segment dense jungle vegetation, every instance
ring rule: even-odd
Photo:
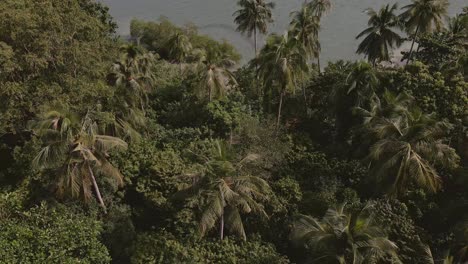
[[[447,17],[448,0],[411,0],[407,6],[385,5],[379,10],[366,10],[370,22],[356,38],[363,42],[356,48],[367,60],[320,63],[320,20],[334,9],[330,0],[311,0],[291,14],[290,30],[282,35],[268,33],[275,3],[259,0],[238,0],[238,12],[232,15],[240,33],[254,39],[256,57],[242,66],[239,54],[231,44],[202,35],[194,25],[176,26],[167,19],[156,21],[132,20],[130,38],[119,37],[107,7],[91,0],[1,0],[0,9],[0,263],[321,263],[468,263],[468,7],[452,18]],[[403,43],[409,44],[400,61],[390,63]],[[258,35],[267,35],[266,44],[256,40]]]

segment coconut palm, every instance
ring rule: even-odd
[[[218,141],[214,141],[208,157],[204,157],[206,170],[200,175],[192,175],[192,185],[184,192],[188,192],[201,198],[202,202],[202,210],[199,225],[201,234],[205,235],[219,223],[219,231],[220,239],[224,240],[224,228],[227,227],[229,231],[238,235],[246,241],[246,236],[241,214],[247,214],[252,213],[267,216],[264,210],[262,203],[268,200],[271,190],[267,182],[259,177],[240,174],[240,168],[244,162],[253,161],[258,156],[252,154],[247,156],[238,162],[234,162],[231,152],[226,143]]]
[[[112,67],[111,72],[108,76],[108,82],[119,90],[116,92],[122,96],[130,107],[138,107],[143,110],[147,102],[147,94],[151,87],[155,77],[153,73],[152,68],[157,59],[157,56],[150,52],[144,52],[141,47],[129,44],[121,46],[121,56],[120,60],[115,62]]]
[[[383,118],[392,119],[396,119],[402,117],[406,117],[410,114],[409,109],[414,102],[413,98],[405,92],[402,92],[397,95],[387,90],[386,89],[380,97],[374,94],[370,98],[369,103],[365,106],[359,106],[352,109],[354,115],[360,117],[362,120],[362,125],[359,125],[353,128],[353,137],[352,141],[354,144],[354,150],[358,153],[366,153],[371,145],[375,143],[375,139],[370,131],[373,125]]]
[[[314,15],[320,18],[329,13],[332,7],[331,1],[329,0],[313,0],[309,3],[308,4],[313,11],[314,11]]]
[[[34,130],[37,136],[43,141],[45,145],[36,156],[33,161],[33,165],[37,168],[43,169],[48,168],[57,170],[57,193],[61,198],[67,194],[74,198],[82,197],[86,203],[90,200],[93,194],[92,188],[98,201],[106,212],[106,207],[104,202],[95,176],[99,176],[108,177],[116,180],[119,185],[123,185],[123,178],[118,169],[116,168],[107,160],[109,152],[114,149],[125,149],[128,145],[122,140],[115,137],[98,134],[98,125],[90,117],[90,112],[82,120],[78,116],[66,112],[50,111],[41,116],[41,120],[34,123]]]
[[[309,3],[305,2],[313,12],[313,15],[317,17],[319,21],[319,25],[320,24],[323,17],[331,11],[332,5],[330,0],[313,0]],[[318,31],[316,37],[315,35],[316,43],[316,55],[315,55],[317,59],[318,70],[319,74],[321,70],[320,61],[320,56],[321,46],[319,40]]]
[[[346,82],[347,86],[346,87],[348,95],[352,93],[357,93],[357,105],[359,106],[368,99],[374,94],[379,82],[375,69],[368,63],[361,61],[356,64],[351,71],[347,77]]]
[[[319,29],[320,29],[319,18],[313,15],[312,10],[309,5],[303,4],[301,11],[292,12],[291,15],[293,18],[290,24],[290,28],[289,32],[290,36],[296,38],[299,44],[303,46],[303,48],[306,52],[307,59],[311,59],[318,56],[318,46],[320,45],[317,38]],[[307,106],[307,101],[305,87],[303,83],[303,96]]]
[[[458,166],[459,158],[454,149],[449,146],[444,140],[444,136],[450,130],[451,125],[446,122],[436,120],[434,116],[421,113],[418,109],[412,109],[405,115],[401,115],[394,117],[383,117],[375,119],[370,126],[370,131],[377,141],[371,146],[368,158],[370,162],[371,174],[379,185],[385,187],[390,196],[397,196],[405,192],[412,183],[414,183],[430,192],[437,192],[441,187],[441,179],[435,167],[441,167],[452,169]]]
[[[367,9],[366,12],[370,17],[368,23],[369,27],[357,35],[356,39],[358,39],[365,36],[364,40],[359,44],[357,51],[358,54],[365,54],[369,62],[375,66],[376,62],[381,61],[389,61],[391,49],[399,47],[402,44],[403,40],[393,29],[401,26],[397,15],[395,15],[395,11],[397,8],[397,3],[391,6],[388,4],[381,8],[379,13],[372,9]]]
[[[289,32],[290,36],[296,38],[303,47],[309,59],[317,55],[318,43],[317,36],[320,29],[320,18],[312,13],[314,12],[310,7],[310,5],[303,5],[300,11],[297,11],[290,13],[293,18],[290,24],[290,28]]]
[[[462,46],[462,45],[467,46],[466,42],[468,41],[468,13],[463,13],[457,15],[449,20],[448,27],[448,33],[452,35],[451,36],[453,40],[458,40],[461,42],[455,42],[458,44]]]
[[[197,88],[197,92],[200,97],[208,97],[209,102],[210,101],[224,97],[227,93],[229,88],[237,84],[234,74],[228,69],[235,65],[235,62],[229,58],[226,58],[222,55],[210,50],[205,50],[200,57],[200,62],[196,65],[198,74],[200,78]]]
[[[250,37],[254,36],[255,50],[255,54],[257,57],[257,33],[266,34],[268,24],[273,22],[272,13],[272,9],[274,9],[275,5],[273,2],[268,2],[268,3],[263,0],[239,0],[237,4],[241,8],[233,14],[235,17],[234,22],[238,25],[237,30],[242,33],[246,33]]]
[[[454,264],[459,262],[455,262],[454,257],[449,254],[445,254],[445,255],[443,259],[437,259],[434,257],[430,248],[428,245],[424,245],[424,253],[425,253],[422,259],[422,263],[427,264],[434,264],[438,263],[443,264]]]
[[[408,34],[412,34],[413,39],[407,60],[407,65],[411,60],[412,54],[415,42],[419,34],[430,33],[435,30],[441,30],[443,26],[444,17],[446,16],[447,10],[449,4],[448,0],[412,0],[412,3],[403,7],[402,9],[405,10],[401,15],[402,20],[404,21],[406,30]]]
[[[169,51],[169,57],[181,65],[182,63],[186,61],[187,57],[192,54],[192,49],[193,51],[192,45],[189,39],[185,34],[179,32],[175,32],[169,39],[166,44],[167,48]]]
[[[296,81],[303,76],[304,73],[308,71],[308,66],[306,62],[304,47],[298,43],[297,39],[291,38],[287,34],[280,36],[273,34],[268,38],[267,45],[261,50],[259,58],[255,61],[256,65],[259,65],[258,74],[263,80],[266,89],[265,94],[271,96],[274,88],[278,89],[279,99],[277,119],[277,128],[280,124],[283,98],[287,92],[295,92],[296,86]]]
[[[373,215],[370,211],[371,205],[368,205],[361,210],[354,212],[346,212],[343,204],[335,209],[329,209],[321,220],[310,216],[302,215],[294,222],[291,238],[296,244],[301,245],[311,251],[313,257],[310,263],[351,263],[355,264],[366,263],[375,263],[386,256],[391,256],[395,259],[398,259],[396,255],[397,248],[396,244],[386,238],[385,234],[379,226],[374,221]]]

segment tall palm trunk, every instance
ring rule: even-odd
[[[257,30],[255,26],[254,31],[254,38],[255,54],[255,58],[259,57],[258,56],[257,45]]]
[[[415,42],[419,29],[419,23],[417,27],[416,26],[415,34],[414,34],[412,43],[408,57],[406,64],[407,66],[411,60],[412,56],[412,52],[414,47]]]
[[[90,166],[88,164],[88,170],[90,174],[92,181],[93,186],[95,190],[97,198],[100,204],[103,208],[104,209],[104,213],[107,214],[107,210],[102,198],[99,188],[95,179],[94,173],[93,172]]]
[[[279,129],[281,117],[281,115],[283,100],[284,93],[283,90],[280,94],[280,99],[278,109],[277,121],[276,128]]]
[[[220,225],[220,240],[223,240],[224,238],[224,212],[221,216]]]
[[[223,240],[224,238],[224,207],[223,207],[220,219],[220,240]],[[222,191],[220,189],[221,199],[224,206],[224,195]]]
[[[306,89],[305,78],[302,74],[301,79],[302,90],[304,102],[304,104],[307,112],[308,105],[307,98]]]
[[[317,57],[318,71],[319,75],[321,73],[320,58],[320,54],[318,54]]]

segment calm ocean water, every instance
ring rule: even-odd
[[[197,25],[202,33],[210,35],[217,39],[225,39],[234,44],[245,60],[254,56],[252,40],[241,35],[235,31],[232,14],[237,10],[236,4],[237,0],[104,0],[100,1],[110,6],[110,12],[119,25],[119,34],[129,34],[129,24],[132,18],[148,20],[156,20],[162,16],[166,17],[175,23],[181,25],[192,22]],[[358,43],[355,39],[356,35],[366,27],[368,16],[362,12],[367,8],[379,9],[384,4],[396,2],[377,0],[334,0],[332,12],[324,18],[322,25],[323,29],[320,36],[322,45],[322,56],[324,61],[333,61],[339,59],[356,59],[360,58],[355,53]],[[288,25],[291,12],[300,8],[304,0],[272,0],[277,4],[274,13],[275,23],[270,26],[270,31],[281,33],[285,31]],[[463,6],[468,6],[467,0],[450,0],[449,16],[461,12]],[[400,7],[408,4],[409,0],[396,1]]]

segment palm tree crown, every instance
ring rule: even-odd
[[[295,92],[296,86],[296,82],[304,73],[308,71],[308,66],[304,54],[305,52],[303,46],[298,43],[297,39],[291,37],[287,34],[280,36],[274,34],[269,37],[266,45],[262,50],[259,57],[255,62],[259,66],[258,71],[258,75],[263,79],[264,85],[267,90],[265,92],[266,98],[271,98],[273,92],[272,88],[277,88],[280,97],[277,120],[277,126],[279,126],[281,114],[283,96],[288,92]]]
[[[444,17],[446,16],[449,3],[447,0],[412,0],[412,3],[401,8],[405,10],[401,15],[401,17],[405,23],[406,28],[409,33],[412,33],[417,31],[423,33],[429,33],[435,30],[441,30],[444,24]]]
[[[58,173],[57,192],[60,197],[69,194],[73,197],[80,197],[88,202],[92,196],[92,192],[91,188],[94,188],[97,200],[106,211],[106,208],[94,175],[110,177],[116,180],[119,185],[123,184],[123,178],[118,169],[113,166],[107,159],[109,151],[113,149],[127,149],[127,144],[119,138],[98,134],[98,125],[90,118],[90,112],[82,119],[71,113],[61,113],[57,111],[50,111],[42,116],[41,120],[35,123],[33,126],[37,135],[41,138],[45,145],[36,156],[33,162],[36,168],[48,168],[57,169]]]
[[[313,0],[308,4],[313,11],[315,16],[317,16],[320,18],[329,13],[332,7],[331,1],[329,0]]]
[[[411,57],[415,41],[419,33],[429,33],[435,30],[441,30],[443,26],[444,17],[445,17],[449,3],[448,0],[412,0],[412,3],[403,7],[404,12],[400,15],[405,24],[406,31],[410,34],[413,34],[413,39],[411,47],[408,55],[407,64],[411,59]]]
[[[397,8],[397,3],[391,6],[389,5],[382,7],[378,13],[372,9],[367,9],[366,12],[370,17],[368,23],[369,27],[360,33],[356,38],[357,39],[366,36],[357,49],[357,54],[365,54],[370,62],[374,64],[378,61],[389,61],[391,49],[398,47],[402,44],[403,40],[396,32],[392,30],[393,28],[400,27],[400,21],[397,15],[395,15],[395,11]]]
[[[376,88],[378,87],[379,81],[376,71],[370,64],[364,61],[356,63],[356,64],[348,75],[346,80],[347,86],[346,85],[348,95],[355,93],[357,96],[357,102],[356,102],[358,106],[362,104],[372,97],[375,93]]]
[[[215,99],[223,98],[227,93],[230,87],[237,84],[236,80],[233,74],[230,70],[231,67],[235,65],[235,62],[229,58],[222,57],[223,55],[211,50],[206,50],[201,57],[201,62],[197,64],[197,71],[200,78],[199,83],[197,88],[197,92],[200,97],[208,97],[209,102]]]
[[[387,115],[372,119],[368,124],[371,134],[378,140],[371,146],[368,158],[370,162],[371,173],[377,182],[384,188],[385,188],[390,196],[397,196],[404,193],[410,186],[413,183],[431,192],[437,192],[441,187],[441,179],[435,167],[441,167],[451,169],[458,167],[459,158],[454,149],[449,146],[444,140],[444,136],[451,127],[451,125],[444,121],[438,121],[431,115],[422,114],[418,109],[412,109],[406,110],[393,107],[393,110],[398,110],[399,114],[395,114],[381,112]]]
[[[248,175],[241,175],[240,168],[243,163],[254,160],[258,155],[250,154],[239,162],[234,162],[229,148],[226,143],[218,141],[214,141],[208,157],[203,157],[206,161],[205,166],[206,170],[200,175],[192,176],[192,185],[186,191],[199,196],[203,201],[201,218],[199,224],[200,230],[202,235],[206,235],[219,222],[220,239],[224,239],[224,228],[227,227],[229,231],[236,234],[246,241],[246,236],[242,219],[241,214],[255,213],[260,215],[267,216],[262,203],[268,200],[271,190],[267,182],[259,177]]]
[[[371,205],[369,204],[361,210],[356,212],[346,212],[343,205],[339,206],[335,209],[329,209],[321,220],[306,215],[302,215],[294,222],[291,237],[293,241],[311,251],[313,258],[312,263],[338,263],[342,264],[349,263],[359,264],[364,263],[374,263],[386,256],[392,256],[397,260],[396,252],[397,248],[396,244],[386,238],[384,233],[380,227],[374,221],[373,215],[370,211]]]
[[[318,33],[320,29],[320,18],[314,14],[313,10],[310,5],[304,4],[300,11],[292,12],[291,14],[293,18],[290,24],[290,35],[298,40],[299,42],[304,48],[307,53],[306,53],[309,58],[318,56],[319,48]]]
[[[145,52],[141,47],[130,44],[121,46],[121,58],[113,64],[111,72],[108,76],[109,83],[117,88],[119,93],[125,98],[125,102],[128,107],[137,107],[143,110],[147,102],[147,93],[152,87],[155,77],[153,72],[153,68],[158,56],[150,52]]]
[[[185,34],[178,32],[177,32],[173,34],[173,35],[168,41],[166,45],[167,45],[169,52],[169,56],[174,60],[179,63],[181,63],[185,62],[186,58],[191,54],[192,50],[192,45],[190,42],[189,38]]]
[[[239,32],[246,33],[250,37],[254,34],[255,48],[255,53],[257,56],[257,33],[266,34],[267,32],[267,25],[273,22],[272,14],[272,10],[276,5],[272,2],[267,3],[263,0],[239,0],[238,3],[241,9],[240,9],[234,13],[235,18],[234,22],[238,25],[237,29]]]

